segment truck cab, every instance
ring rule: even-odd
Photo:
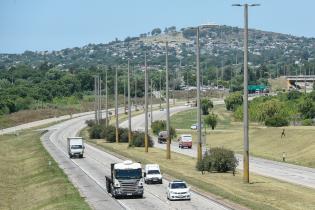
[[[68,137],[67,140],[67,145],[69,157],[72,158],[76,156],[80,157],[78,158],[83,158],[84,148],[85,148],[83,138],[81,137]]]
[[[145,164],[144,179],[145,183],[158,183],[162,184],[162,177],[159,166],[158,164],[147,164],[146,166]]]
[[[142,172],[142,168],[140,163],[135,163],[129,160],[127,160],[121,163],[112,163],[111,166],[111,174],[110,176],[106,176],[105,175],[107,192],[112,194],[112,196],[116,198],[126,196],[132,196],[143,197],[144,190],[143,187],[144,183],[143,182]]]

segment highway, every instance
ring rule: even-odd
[[[80,130],[86,126],[85,121],[94,117],[93,113],[91,115],[86,115],[65,121],[53,126],[47,128],[48,132],[43,135],[42,140],[43,144],[47,150],[57,162],[61,168],[65,171],[71,181],[79,190],[81,195],[85,197],[87,201],[93,209],[230,209],[215,201],[193,192],[191,201],[168,201],[166,197],[166,187],[168,183],[167,180],[163,180],[163,185],[145,185],[144,199],[114,199],[106,192],[105,181],[105,175],[110,175],[110,163],[122,161],[116,157],[90,145],[86,144],[86,147],[83,159],[69,159],[67,152],[66,139],[71,136],[76,136]]]
[[[292,183],[315,189],[315,169],[291,164],[274,161],[264,159],[255,157],[250,157],[250,172],[265,176]],[[197,156],[197,147],[193,145],[193,149],[179,149],[177,141],[172,141],[171,148],[171,152],[176,152],[190,156],[195,157]],[[133,124],[132,130],[144,130],[144,114],[142,114],[137,116],[133,117],[132,126]],[[164,111],[153,111],[153,120],[165,120],[166,112]],[[155,143],[155,147],[163,149],[167,149],[165,144],[158,144],[157,137],[153,137]],[[242,170],[243,164],[243,159],[242,155],[235,155],[239,161],[238,169]],[[176,107],[176,111],[182,111],[190,108],[182,106],[178,106],[180,107]],[[125,121],[120,124],[121,127],[127,127],[127,121]],[[174,108],[169,110],[174,114]],[[223,103],[220,101],[215,102],[218,104]]]

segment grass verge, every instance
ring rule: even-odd
[[[172,153],[172,160],[166,160],[165,155],[166,157],[165,151],[157,148],[150,148],[149,153],[145,153],[143,148],[129,148],[126,143],[121,143],[117,144],[113,143],[109,143],[99,140],[98,141],[88,140],[93,144],[106,150],[122,155],[135,161],[139,161],[144,164],[149,163],[157,163],[161,166],[162,171],[178,179],[182,179],[186,181],[190,184],[200,189],[214,194],[219,196],[223,199],[231,201],[252,209],[284,209],[288,210],[293,209],[315,209],[315,202],[314,198],[315,194],[314,190],[295,185],[264,177],[251,174],[251,184],[243,184],[241,173],[236,173],[235,177],[230,173],[208,173],[203,175],[199,172],[195,170],[195,158],[193,158],[176,153]],[[85,129],[82,133],[87,138],[87,132]]]
[[[250,147],[250,155],[278,161],[282,161],[283,152],[286,152],[286,162],[315,168],[315,161],[314,163],[315,155],[315,131],[313,126],[294,126],[284,127],[286,135],[285,137],[281,138],[282,128],[266,127],[251,123],[249,131]],[[241,154],[243,151],[243,135],[242,124],[234,121],[231,113],[225,110],[224,105],[219,105],[214,108],[213,112],[218,114],[218,125],[214,131],[207,129],[207,138],[206,142],[208,147],[222,147],[230,149]],[[193,131],[187,128],[194,119],[195,121],[196,110],[191,110],[174,114],[176,115],[171,116],[172,126],[179,128],[185,128],[185,130],[178,130],[176,134],[189,133],[193,135],[193,139],[196,140],[196,131]]]
[[[40,141],[40,132],[28,130],[20,133],[20,135],[6,135],[0,136],[0,141],[1,145],[0,150],[0,209],[74,209],[90,209],[88,205],[80,195],[76,188],[71,184],[67,177],[43,147]],[[49,160],[51,164],[49,166]]]

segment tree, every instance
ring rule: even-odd
[[[301,97],[302,93],[296,90],[293,90],[289,92],[287,96],[288,100],[293,100],[297,99]]]
[[[230,94],[224,101],[226,105],[226,109],[231,111],[235,111],[237,107],[242,105],[243,101],[243,98],[240,92],[237,92]]]
[[[162,32],[160,28],[155,28],[151,31],[151,35],[154,36],[161,34],[161,32]]]
[[[206,125],[212,128],[213,131],[215,127],[216,127],[218,119],[218,116],[216,114],[212,113],[210,114],[209,115],[205,117],[204,121]]]
[[[202,115],[206,115],[209,114],[209,109],[212,108],[213,108],[213,102],[211,100],[207,99],[202,99],[201,102]]]
[[[299,110],[301,114],[301,117],[304,119],[313,119],[315,116],[315,105],[312,101],[311,99],[307,98],[299,104]]]

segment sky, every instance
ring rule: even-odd
[[[215,24],[243,27],[243,9],[239,7],[231,7],[235,3],[245,3],[245,0],[0,0],[0,53],[22,53],[26,50],[39,51],[49,50],[49,51],[75,47],[81,47],[90,43],[106,43],[116,38],[123,39],[129,36],[137,36],[142,33],[148,32],[157,27],[163,29],[170,26],[176,26],[178,30],[183,27],[194,26],[210,22]],[[260,3],[261,7],[253,7],[249,9],[249,27],[262,30],[277,32],[299,36],[315,37],[315,0],[301,0],[297,1],[289,0],[248,0],[247,3]]]

